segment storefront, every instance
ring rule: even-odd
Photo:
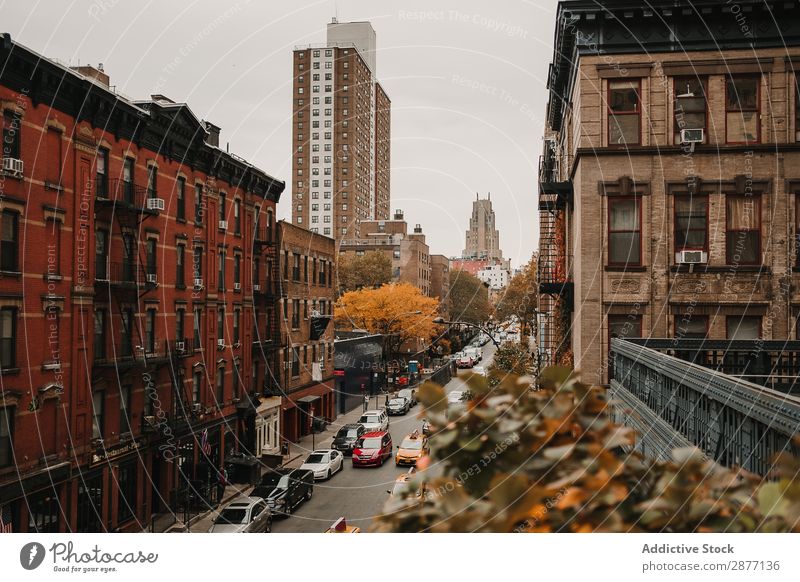
[[[296,442],[305,435],[311,434],[314,417],[329,422],[335,417],[333,379],[331,380],[314,384],[291,394],[283,402],[283,424],[284,438],[289,441]]]

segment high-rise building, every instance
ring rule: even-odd
[[[472,216],[471,214],[469,229],[466,233],[466,247],[463,252],[463,258],[478,259],[502,260],[503,256],[499,244],[499,232],[495,226],[495,214],[492,208],[490,195],[485,199],[480,199],[476,194],[476,199],[473,203]]]
[[[338,23],[335,19],[328,26],[326,44],[299,47],[294,51],[293,126],[293,158],[292,223],[337,240],[360,237],[360,223],[366,220],[385,220],[389,218],[390,188],[390,99],[376,79],[376,34],[369,22]]]

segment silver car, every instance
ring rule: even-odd
[[[208,533],[270,533],[272,525],[272,516],[266,501],[258,497],[244,497],[234,501],[224,508],[215,519]]]

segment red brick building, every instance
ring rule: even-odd
[[[86,67],[77,72],[40,56],[2,34],[0,44],[0,106],[3,122],[3,161],[0,186],[0,508],[15,531],[135,531],[146,527],[153,513],[179,510],[189,484],[203,502],[212,501],[217,469],[231,452],[253,448],[258,395],[267,392],[269,373],[260,348],[275,335],[273,268],[276,259],[274,211],[285,184],[218,147],[219,128],[199,120],[186,105],[157,96],[145,101],[128,102],[110,90],[106,73]],[[265,290],[253,303],[255,285]],[[272,301],[272,320],[266,307]]]
[[[329,321],[333,314],[335,283],[335,240],[283,221],[279,221],[278,226],[280,240],[282,295],[281,301],[282,317],[280,350],[276,354],[277,358],[275,368],[283,373],[277,383],[284,388],[282,430],[285,440],[295,441],[311,432],[312,416],[332,421],[335,417],[333,370],[333,355],[334,341],[333,326]],[[319,324],[321,331],[316,338],[313,327]]]

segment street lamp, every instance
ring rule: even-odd
[[[493,334],[488,331],[487,329],[482,326],[468,322],[460,321],[445,321],[443,317],[438,317],[433,320],[433,323],[437,324],[452,325],[462,325],[478,329],[487,335],[498,349],[501,347],[499,343],[495,338]]]

